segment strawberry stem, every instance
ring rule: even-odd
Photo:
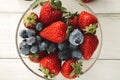
[[[79,75],[83,74],[82,69],[82,62],[75,62],[77,63],[72,63],[71,66],[73,67],[73,71],[71,72],[70,77],[71,78],[75,75],[77,77],[79,77]]]
[[[34,54],[30,53],[29,55],[31,59],[38,58],[39,56],[39,54],[37,53]]]
[[[32,13],[29,13],[24,16],[24,21],[26,24],[26,26],[31,26],[31,24],[34,24],[35,26],[36,22],[35,19],[38,18],[34,15],[33,11]]]
[[[45,74],[44,77],[47,78],[52,78],[56,75],[50,73],[49,70],[50,69],[45,68],[42,66],[40,66],[39,70]]]
[[[85,33],[89,33],[94,34],[96,33],[96,29],[98,25],[98,23],[94,24],[90,24],[89,26],[86,26],[85,30],[84,28]]]

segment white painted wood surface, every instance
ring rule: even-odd
[[[96,13],[120,13],[120,6],[119,2],[120,2],[119,0],[96,0],[92,2],[87,4],[91,9],[92,7],[92,10]]]
[[[81,77],[81,80],[119,80],[120,78],[119,73],[120,75],[120,61],[116,60],[98,60],[92,68],[85,74],[79,77]],[[29,71],[23,64],[20,59],[12,59],[6,60],[8,59],[3,59],[1,60],[0,61],[0,66],[1,64],[0,69],[1,67],[0,72],[0,80],[17,80],[15,79],[20,80],[45,80],[38,77]],[[77,80],[79,80],[78,78]]]
[[[96,13],[120,13],[120,9],[119,0],[96,0],[90,3],[87,3],[87,4],[91,9],[92,7],[92,10]],[[22,0],[10,0],[12,1],[4,0],[0,0],[0,12],[18,12],[16,13],[20,12],[24,12],[31,3],[32,5],[32,0],[31,2]]]
[[[120,36],[119,38],[120,30],[120,4],[119,6],[120,0],[94,0],[96,1],[87,4],[97,15],[98,18],[101,24],[103,35],[103,44],[101,53],[96,63],[87,73],[82,76],[81,75],[81,80],[120,80],[120,75],[119,77],[120,71]],[[19,20],[24,11],[29,7],[32,2],[30,2],[22,0],[9,0],[11,1],[5,0],[0,0],[0,50],[1,48],[0,57],[0,80],[42,80],[44,80],[36,76],[27,69],[20,60],[16,50],[15,43],[15,33],[17,26]]]

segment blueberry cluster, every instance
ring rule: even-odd
[[[21,38],[23,38],[22,42],[20,43],[19,48],[20,53],[27,55],[28,54],[33,53],[34,54],[38,52],[46,51],[47,49],[48,53],[49,53],[53,52],[57,50],[57,46],[56,48],[57,45],[54,43],[52,43],[48,41],[41,38],[38,33],[43,29],[43,25],[41,23],[37,23],[36,28],[35,30],[31,29],[26,29],[28,30],[25,29],[21,30],[19,34]]]
[[[66,60],[72,58],[77,59],[78,60],[82,58],[82,54],[80,50],[78,48],[79,45],[83,42],[84,38],[83,34],[82,33],[79,29],[73,29],[73,30],[70,34],[68,38],[69,39],[64,42],[59,44],[58,43],[59,55],[58,53],[58,58],[61,60]]]

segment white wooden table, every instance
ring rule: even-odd
[[[96,14],[100,21],[103,33],[103,44],[101,53],[99,57],[99,58],[95,64],[87,73],[82,76],[81,75],[81,80],[120,80],[120,36],[119,38],[120,30],[120,0],[95,0],[94,2],[86,4],[96,13]],[[0,80],[39,80],[43,80],[32,73],[26,68],[19,58],[19,57],[16,50],[15,43],[15,33],[18,22],[20,18],[23,13],[29,6],[32,2],[28,2],[23,0],[0,0]]]

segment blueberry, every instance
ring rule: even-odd
[[[36,28],[37,31],[41,31],[43,28],[43,24],[41,23],[37,23]]]
[[[19,36],[23,38],[27,38],[28,36],[27,31],[26,30],[22,30],[19,32]]]
[[[42,41],[44,42],[39,43],[39,49],[40,51],[44,51],[47,50],[48,46],[48,42],[46,41]]]
[[[70,50],[63,50],[65,51],[60,51],[58,54],[58,58],[63,61],[63,60],[67,60],[71,58],[71,54]]]
[[[47,49],[48,52],[51,53],[56,51],[57,49],[57,48],[56,44],[52,43],[50,43]]]
[[[36,53],[38,50],[38,46],[36,45],[32,45],[30,49],[31,54],[32,53]]]
[[[62,51],[69,48],[69,44],[66,40],[65,42],[58,44],[58,48],[61,52]]]
[[[36,36],[36,39],[38,43],[42,41],[42,38],[40,36]]]
[[[72,50],[75,50],[79,47],[72,44],[69,44],[69,48]]]
[[[81,59],[82,58],[82,54],[80,50],[75,50],[71,52],[71,54],[72,58],[77,59]]]
[[[26,54],[24,55],[29,54],[30,48],[28,44],[24,41],[22,41],[19,46],[19,49],[20,53],[24,54]]]
[[[28,37],[34,37],[36,34],[34,30],[30,29],[27,30]]]
[[[80,30],[76,29],[75,28],[71,34],[70,34],[69,38],[69,42],[74,45],[77,46],[81,44],[82,43],[84,38],[82,32]]]
[[[36,38],[34,37],[30,37],[26,39],[27,41],[28,46],[29,45],[33,45],[36,41]]]
[[[19,44],[22,46],[22,45],[26,45],[27,43],[26,44],[26,39],[22,40],[23,41]]]

